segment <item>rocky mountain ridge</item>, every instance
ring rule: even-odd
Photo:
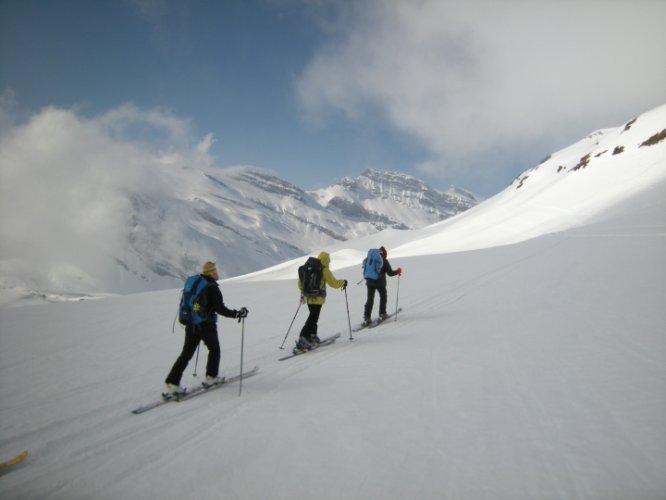
[[[415,229],[443,219],[477,204],[474,195],[441,193],[419,180],[401,173],[369,170],[356,178],[346,178],[327,189],[309,192],[269,172],[250,167],[211,168],[171,167],[160,172],[159,186],[152,190],[140,189],[125,194],[124,219],[113,246],[100,247],[94,262],[77,260],[75,255],[68,261],[44,271],[18,259],[2,261],[0,271],[3,288],[18,286],[38,291],[80,293],[129,293],[181,286],[184,277],[197,271],[202,261],[216,260],[222,278],[248,273],[306,254],[319,251],[334,243],[376,233],[386,228]]]

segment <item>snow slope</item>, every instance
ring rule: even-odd
[[[261,373],[245,381],[241,398],[234,385],[181,404],[170,404],[137,417],[129,410],[155,397],[179,350],[183,335],[170,333],[178,295],[176,290],[0,310],[0,455],[3,459],[29,448],[29,460],[0,477],[1,499],[178,499],[183,498],[270,499],[657,499],[666,491],[666,266],[666,182],[663,178],[631,198],[613,205],[578,227],[515,244],[467,252],[394,257],[392,264],[404,267],[399,299],[404,310],[397,320],[348,339],[345,294],[332,290],[320,321],[321,334],[343,332],[338,343],[309,355],[279,363],[280,346],[299,300],[293,280],[223,282],[226,305],[251,309],[244,331],[244,366],[261,365]],[[223,318],[220,323],[224,373],[236,373],[240,362],[241,324]],[[353,324],[360,319],[365,289],[352,284],[347,292]],[[355,281],[360,274],[357,267],[336,270],[336,276]],[[395,308],[398,280],[390,280],[389,309]],[[306,316],[301,312],[286,344],[291,345]],[[183,382],[197,384],[191,364]]]
[[[648,187],[665,174],[666,164],[666,149],[664,139],[666,128],[666,104],[642,115],[620,127],[595,132],[577,143],[551,155],[536,167],[524,173],[508,188],[493,198],[456,217],[423,229],[408,243],[395,251],[399,255],[432,254],[473,249],[519,242],[533,237],[582,225],[612,205]],[[661,137],[660,142],[652,145],[646,144],[654,136]],[[441,232],[446,230],[447,238],[440,237]]]
[[[655,116],[647,113],[628,127],[596,135],[571,149],[570,161],[558,165],[547,161],[498,196],[451,220],[419,231],[395,231],[331,247],[335,275],[351,281],[347,294],[331,290],[320,320],[320,336],[342,332],[339,342],[314,353],[280,363],[280,346],[299,303],[293,267],[303,259],[221,284],[227,306],[251,309],[244,330],[234,320],[220,319],[223,373],[238,373],[242,344],[245,366],[261,365],[261,373],[244,382],[242,396],[234,385],[180,404],[173,403],[138,416],[129,411],[158,396],[162,382],[181,347],[182,332],[171,333],[179,291],[175,290],[19,307],[0,305],[0,462],[27,448],[31,456],[21,465],[0,474],[0,499],[181,499],[341,499],[658,499],[666,492],[666,207],[666,166],[663,140],[645,150],[637,146],[647,139],[641,126]],[[397,321],[358,333],[349,341],[347,303],[354,325],[360,321],[366,288],[354,284],[360,277],[359,263],[365,248],[386,243],[392,264],[405,269],[402,278],[389,281],[389,309],[404,307]],[[622,154],[593,153],[586,167],[575,168],[592,149],[619,144],[625,142]],[[306,317],[302,309],[286,343],[291,346]],[[187,369],[183,384],[198,384],[193,362]],[[197,367],[200,376],[205,362],[205,347]],[[665,123],[655,118],[649,130]],[[625,158],[622,169],[614,157]]]

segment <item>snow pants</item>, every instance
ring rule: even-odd
[[[379,308],[379,315],[386,314],[387,302],[387,295],[386,284],[379,281],[370,280],[366,280],[367,292],[367,298],[364,310],[364,319],[368,320],[371,318],[372,310],[374,305],[375,291],[379,292],[380,301]]]
[[[206,376],[216,377],[218,374],[221,355],[216,325],[213,323],[207,323],[196,327],[192,326],[187,326],[185,330],[185,338],[183,347],[181,353],[175,362],[165,382],[169,384],[180,385],[181,377],[189,362],[194,355],[202,339],[208,350],[208,356],[206,370]]]
[[[318,320],[321,312],[322,306],[321,304],[308,304],[309,315],[300,333],[300,337],[305,337],[306,339],[310,339],[317,335],[318,325]]]

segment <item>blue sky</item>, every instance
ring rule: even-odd
[[[664,61],[666,2],[660,0],[453,2],[442,0],[403,1],[253,0],[0,0],[0,86],[5,131],[23,124],[47,106],[69,110],[82,120],[98,118],[131,102],[137,113],[157,113],[186,125],[193,141],[210,137],[208,150],[215,166],[250,165],[267,169],[305,189],[326,186],[346,175],[357,175],[369,167],[408,172],[443,190],[453,183],[489,197],[549,154],[599,128],[616,126],[666,101],[666,65]]]

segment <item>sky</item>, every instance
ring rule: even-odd
[[[80,127],[100,130],[122,150],[139,148],[151,156],[168,154],[194,164],[203,159],[208,166],[249,165],[269,170],[305,189],[324,187],[345,176],[356,176],[369,167],[410,173],[443,190],[453,184],[490,197],[548,155],[600,128],[614,127],[666,102],[666,65],[662,54],[666,43],[666,2],[656,0],[455,2],[431,0],[414,1],[242,0],[209,1],[141,0],[98,1],[74,0],[0,0],[0,139],[11,142],[18,132],[47,121],[46,131],[60,126],[63,113]],[[73,158],[79,145],[69,144]]]

